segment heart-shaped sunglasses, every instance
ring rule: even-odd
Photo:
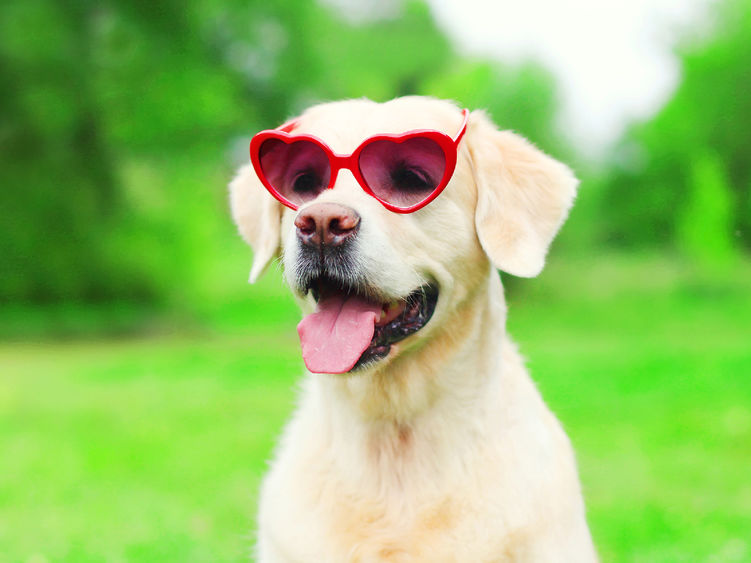
[[[277,129],[261,131],[253,137],[250,144],[250,158],[257,175],[268,191],[284,205],[294,210],[321,194],[323,190],[333,188],[339,171],[343,168],[349,169],[364,191],[376,199],[386,208],[397,213],[411,213],[433,201],[445,188],[452,176],[456,165],[458,145],[466,130],[469,112],[464,108],[461,128],[454,138],[438,130],[414,130],[399,134],[377,134],[366,139],[349,155],[338,155],[324,142],[315,136],[304,134],[291,134],[296,122],[289,123]]]

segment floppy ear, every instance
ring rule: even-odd
[[[532,277],[538,275],[543,268],[548,247],[567,216],[574,199],[578,182],[568,167],[544,154],[524,139],[508,131],[499,131],[482,112],[473,112],[470,119],[471,127],[467,136],[478,193],[475,215],[475,224],[481,246],[497,268],[517,276]]]
[[[229,185],[232,215],[242,237],[253,248],[254,258],[250,273],[249,282],[254,283],[265,270],[269,263],[278,253],[280,242],[280,227],[282,208],[281,204],[268,193],[258,179],[254,170],[250,164],[241,168]]]

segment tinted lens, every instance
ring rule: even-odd
[[[288,144],[278,139],[267,139],[261,146],[259,150],[259,159],[262,171],[267,180],[282,196],[295,205],[300,205],[315,198],[327,187],[330,177],[330,166],[328,158],[323,149],[311,141],[303,140],[292,142]]]
[[[436,189],[444,175],[446,164],[445,154],[439,145],[430,138],[420,137],[411,137],[399,143],[389,140],[379,140],[366,145],[360,154],[359,163],[360,172],[371,190],[379,198],[397,207],[407,208],[422,202]]]

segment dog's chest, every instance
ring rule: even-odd
[[[503,561],[509,535],[504,522],[496,520],[493,507],[499,501],[491,492],[494,488],[472,473],[459,480],[454,472],[450,478],[438,479],[426,469],[424,455],[415,460],[411,435],[402,432],[395,435],[396,440],[389,444],[370,444],[366,459],[369,472],[355,475],[363,469],[356,464],[341,464],[322,451],[306,459],[279,458],[279,464],[269,476],[264,488],[265,506],[262,510],[262,533],[286,546],[285,561],[388,562],[449,561]],[[290,467],[307,467],[305,472],[297,471],[294,481],[284,477]],[[343,474],[340,470],[344,466],[351,467],[351,474]],[[488,537],[487,530],[494,529],[493,537]],[[478,528],[478,519],[485,525]]]
[[[327,508],[289,507],[283,522],[278,519],[267,532],[272,536],[280,539],[295,533],[298,541],[285,543],[286,561],[324,561],[358,563],[383,562],[414,563],[424,561],[504,561],[502,534],[490,539],[467,518],[469,511],[466,501],[459,501],[452,496],[421,506],[415,506],[403,501],[391,505],[379,499],[343,496],[326,503]],[[484,513],[475,511],[474,518]]]

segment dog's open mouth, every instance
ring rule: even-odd
[[[425,326],[434,313],[438,298],[438,287],[433,284],[427,284],[415,290],[405,298],[385,302],[327,277],[321,277],[310,282],[309,287],[317,303],[316,311],[303,319],[298,326],[304,360],[309,370],[315,373],[345,373],[359,368],[386,357],[394,344],[413,334]]]

